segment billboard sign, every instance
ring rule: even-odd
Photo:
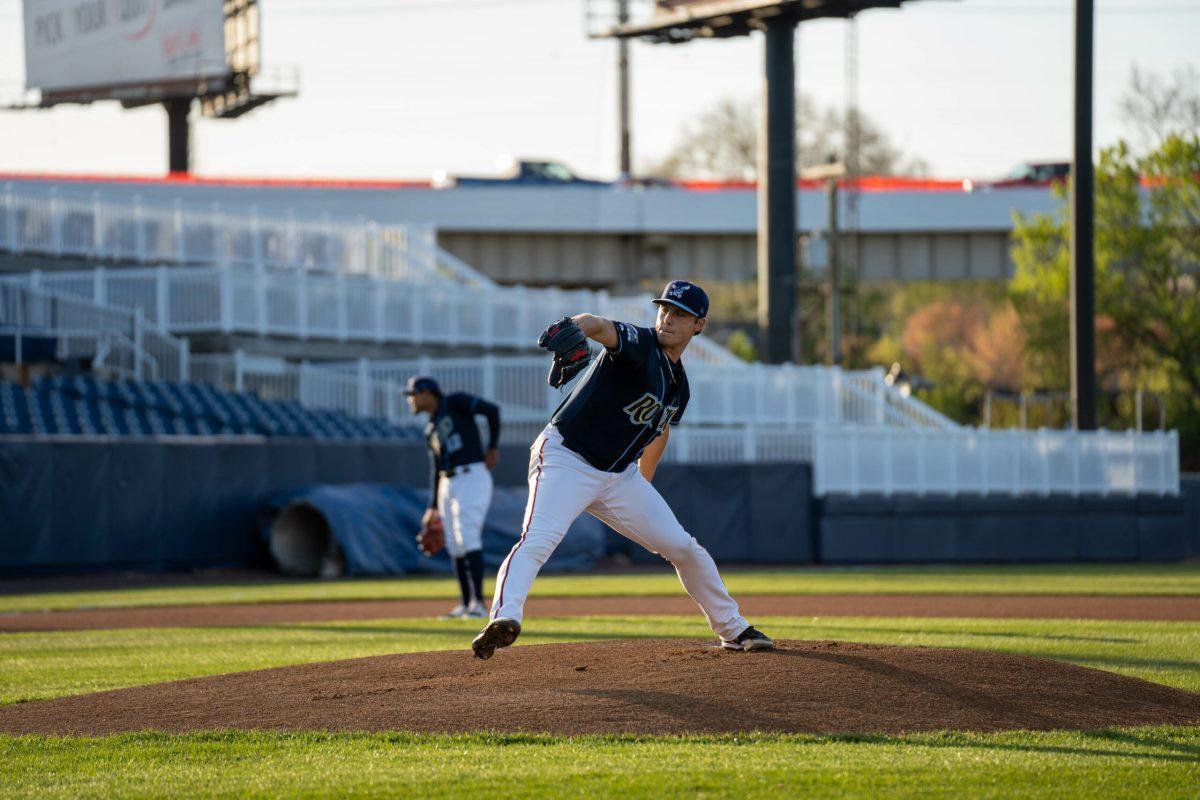
[[[156,86],[227,75],[230,71],[227,63],[224,36],[225,19],[222,0],[23,0],[26,86],[47,93],[110,90],[123,87]]]

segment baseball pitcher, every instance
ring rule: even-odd
[[[653,330],[584,313],[555,323],[542,334],[539,345],[555,354],[548,382],[559,387],[583,369],[588,370],[558,408],[531,448],[529,494],[521,536],[499,569],[489,623],[471,644],[476,658],[489,659],[496,649],[511,645],[520,634],[523,607],[536,575],[579,513],[589,512],[618,532],[670,561],[688,594],[696,601],[723,647],[733,650],[771,650],[772,640],[748,624],[724,586],[712,557],[681,525],[650,481],[668,440],[670,426],[679,423],[689,400],[688,380],[680,359],[691,339],[705,328],[709,298],[701,288],[685,281],[671,281],[655,302],[659,307]],[[588,338],[604,346],[602,354],[589,365]]]

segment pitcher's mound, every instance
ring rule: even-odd
[[[754,731],[892,733],[939,730],[1086,729],[1147,724],[1187,724],[1200,720],[1200,695],[1132,678],[1048,660],[977,650],[896,647],[836,642],[786,642],[770,653],[728,653],[696,640],[624,640],[595,643],[513,647],[483,663],[464,651],[394,655],[214,676],[38,702],[0,707],[0,730],[7,733],[98,734],[146,730],[177,732],[218,729],[460,732],[484,730],[545,732],[561,734],[622,733],[680,734]]]

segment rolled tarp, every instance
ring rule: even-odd
[[[420,553],[414,537],[420,528],[421,517],[428,505],[428,490],[385,484],[318,485],[282,496],[274,505],[279,509],[266,532],[271,555],[284,574],[327,577],[451,572],[451,566],[445,551],[431,558]],[[527,487],[495,487],[483,534],[484,563],[496,569],[520,536],[527,495]],[[605,554],[606,525],[586,514],[577,519],[542,571],[574,571],[588,569]]]

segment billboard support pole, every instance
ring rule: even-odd
[[[764,101],[758,160],[758,316],[760,356],[766,363],[781,363],[792,358],[793,316],[795,300],[797,209],[795,113],[795,21],[786,15],[765,21]]]
[[[169,172],[173,174],[179,173],[186,174],[191,172],[190,131],[189,115],[192,102],[192,97],[175,97],[164,100],[163,105],[167,115]]]

